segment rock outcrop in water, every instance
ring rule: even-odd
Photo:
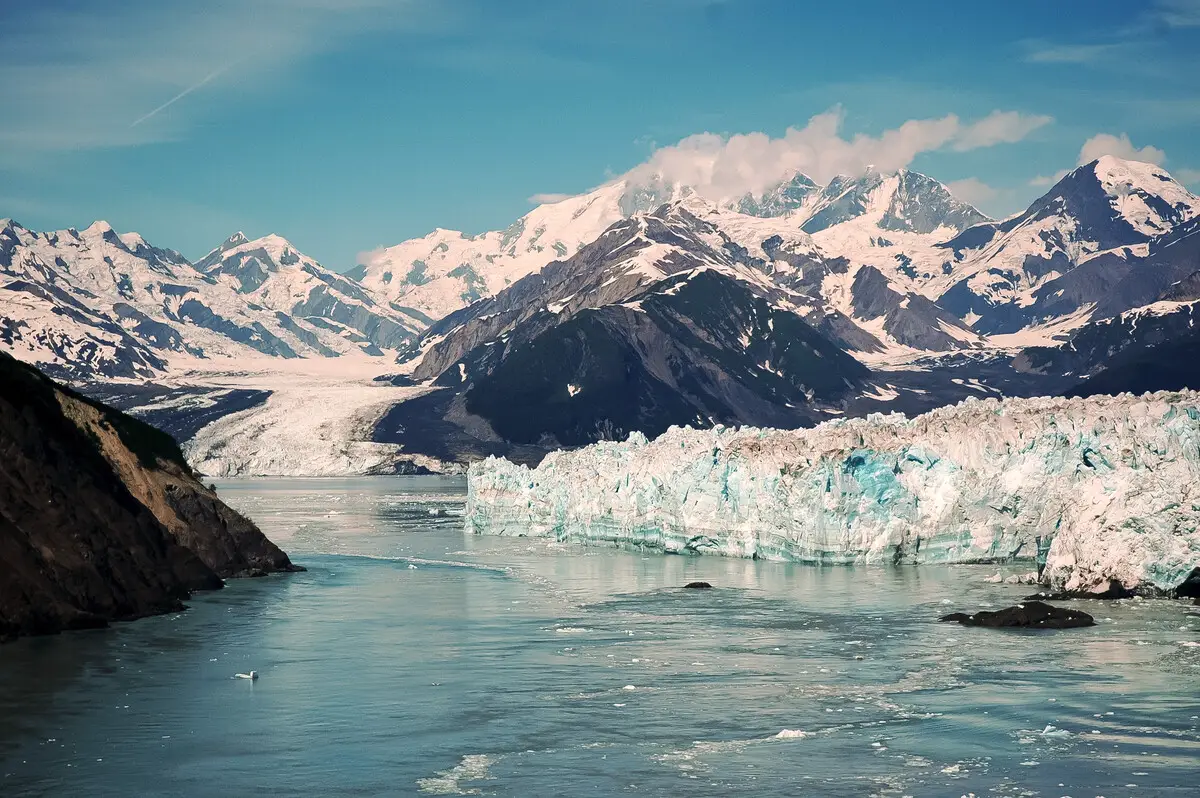
[[[940,618],[940,622],[956,622],[966,626],[975,626],[993,628],[1014,628],[1059,629],[1094,626],[1095,622],[1093,616],[1080,611],[1056,607],[1037,601],[1027,601],[1022,604],[996,611],[981,611],[972,615],[963,613],[954,613]]]
[[[53,383],[36,370],[0,353],[0,639],[106,625],[109,620],[130,619],[179,609],[191,590],[221,588],[223,578],[299,569],[249,521],[228,507],[193,476],[172,438],[150,426]]]
[[[943,563],[1036,561],[1044,582],[1058,590],[1084,590],[1112,582],[1147,594],[1166,593],[1183,584],[1200,560],[1200,393],[1184,392],[1080,399],[1045,398],[969,401],[909,419],[897,414],[828,422],[809,430],[725,429],[700,430],[673,428],[652,442],[636,434],[625,443],[601,443],[577,451],[552,453],[535,470],[493,458],[473,465],[469,473],[467,528],[478,533],[552,536],[560,540],[628,545],[661,550],[820,563]]]

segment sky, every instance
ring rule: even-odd
[[[1200,182],[1200,0],[1037,0],[959,4],[929,0],[816,3],[782,0],[141,0],[0,0],[0,213],[34,229],[81,228],[98,218],[197,260],[236,230],[253,237],[277,232],[332,269],[349,270],[360,253],[446,227],[472,233],[505,227],[539,202],[580,193],[630,171],[699,182],[713,195],[767,186],[788,169],[802,168],[819,180],[872,165],[929,173],[994,217],[1018,211],[1046,190],[1062,172],[1103,153],[1155,161],[1196,191]]]

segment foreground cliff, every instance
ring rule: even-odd
[[[652,442],[636,434],[624,443],[601,443],[577,451],[551,453],[536,470],[492,458],[471,467],[466,527],[476,533],[552,536],[560,540],[614,543],[661,550],[820,563],[890,562],[901,563],[1036,561],[1047,583],[1067,590],[1100,588],[1111,580],[1150,594],[1177,589],[1200,563],[1200,393],[1185,392],[1079,399],[1042,398],[970,401],[909,419],[897,414],[831,422],[807,430],[720,429],[702,431],[673,428]]]
[[[227,507],[192,475],[173,439],[150,426],[56,385],[32,368],[0,353],[0,639],[103,625],[111,620],[129,619],[178,609],[191,590],[220,588],[223,578],[297,569],[250,521]]]

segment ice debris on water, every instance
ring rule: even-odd
[[[941,408],[911,419],[895,414],[836,420],[803,430],[672,428],[652,442],[637,432],[624,442],[601,442],[578,450],[553,452],[534,469],[493,457],[470,466],[466,529],[477,533],[549,537],[561,542],[609,543],[674,553],[700,553],[817,563],[945,563],[1022,560],[1044,564],[1043,579],[1060,589],[1089,589],[1115,580],[1128,588],[1175,589],[1200,562],[1200,506],[1189,493],[1200,480],[1200,393],[1187,391],[1110,397],[987,399]]]

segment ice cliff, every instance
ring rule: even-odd
[[[471,466],[466,527],[476,533],[554,537],[561,541],[617,544],[678,553],[694,552],[815,563],[943,563],[1037,561],[1047,582],[1063,589],[1087,589],[1114,581],[1148,592],[1173,590],[1200,562],[1200,392],[1108,397],[970,400],[910,419],[898,414],[832,421],[808,430],[672,428],[652,442],[636,433],[623,443],[604,442],[571,452],[554,452],[534,469],[493,458]]]

